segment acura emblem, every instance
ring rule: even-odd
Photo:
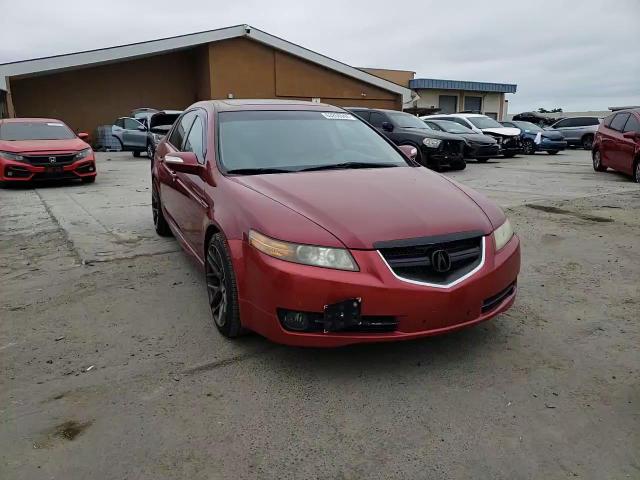
[[[434,250],[431,255],[431,263],[432,267],[435,271],[439,273],[443,273],[448,272],[451,268],[451,260],[449,254],[444,250]]]
[[[56,158],[55,156],[51,156],[49,157],[49,161],[51,164],[55,164],[56,162]]]

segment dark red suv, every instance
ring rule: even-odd
[[[202,101],[188,108],[157,147],[152,170],[152,199],[155,228],[161,236],[173,233],[182,246],[204,268],[210,306],[215,325],[224,336],[234,337],[247,328],[275,341],[292,345],[329,347],[364,342],[405,340],[452,331],[484,321],[508,309],[515,299],[520,261],[519,241],[503,211],[477,192],[423,167],[411,158],[417,153],[414,147],[398,147],[355,115],[333,106],[308,102],[261,100]]]
[[[593,166],[596,171],[603,172],[609,168],[632,176],[635,181],[640,183],[640,108],[616,111],[605,119],[596,132],[592,152]]]

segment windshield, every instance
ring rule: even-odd
[[[0,140],[12,141],[29,140],[62,140],[75,138],[76,136],[66,125],[60,122],[7,122],[0,125]]]
[[[530,122],[522,121],[515,121],[513,122],[519,129],[534,132],[539,132],[543,131],[543,129],[536,125]]]
[[[495,120],[489,117],[483,116],[477,117],[467,117],[467,120],[471,122],[475,126],[480,129],[489,128],[504,128],[504,126],[499,123]]]
[[[442,128],[445,132],[459,134],[466,134],[475,133],[471,129],[452,121],[443,120],[439,120],[434,122]]]
[[[242,111],[238,112],[220,112],[219,117],[219,145],[220,161],[224,169],[231,174],[235,170],[262,170],[275,169],[286,172],[343,164],[359,163],[363,166],[408,166],[403,156],[399,153],[372,129],[349,113],[309,111]]]
[[[391,112],[386,113],[392,121],[395,127],[402,128],[419,128],[423,129],[428,128],[424,122],[417,117],[407,113],[397,112],[395,113]]]

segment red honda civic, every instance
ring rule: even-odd
[[[0,119],[0,183],[14,183],[41,180],[79,179],[86,183],[95,182],[96,170],[94,152],[84,140],[89,136],[85,133],[76,134],[60,120],[39,118],[13,118],[11,119]]]
[[[331,347],[357,343],[406,340],[453,331],[482,322],[508,309],[514,301],[520,264],[519,240],[501,209],[478,193],[413,161],[411,147],[398,148],[365,122],[339,108],[318,103],[264,100],[199,101],[184,112],[157,148],[152,173],[152,203],[155,228],[160,235],[174,234],[185,250],[204,268],[212,318],[221,334],[234,338],[244,330],[252,330],[274,341],[290,345]]]

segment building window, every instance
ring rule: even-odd
[[[457,96],[451,95],[439,95],[439,104],[440,112],[446,114],[453,113],[457,113]]]
[[[464,96],[464,110],[476,113],[481,113],[482,109],[482,97],[476,96]]]
[[[495,112],[485,112],[485,115],[495,120],[498,120],[498,114]]]

